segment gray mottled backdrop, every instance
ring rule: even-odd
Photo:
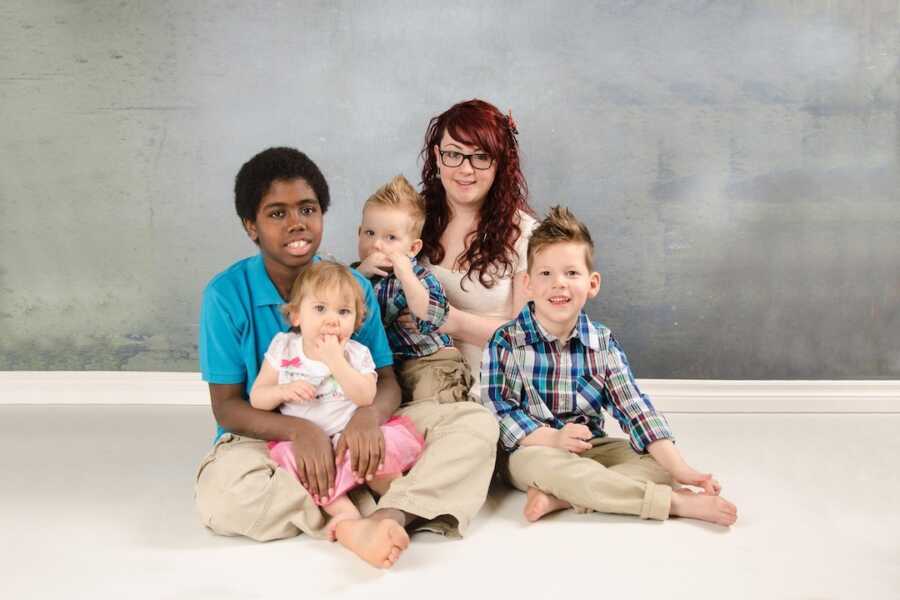
[[[204,282],[231,262],[254,251],[233,213],[231,186],[240,163],[265,146],[287,144],[304,149],[321,165],[333,189],[334,207],[327,217],[324,250],[344,259],[354,258],[359,206],[374,188],[398,172],[418,182],[417,154],[428,118],[458,100],[480,97],[514,110],[534,205],[541,213],[554,203],[568,204],[591,225],[605,286],[589,312],[616,331],[639,376],[685,378],[895,378],[900,376],[900,77],[900,12],[897,1],[753,1],[484,2],[147,2],[6,0],[0,11],[0,370],[196,370],[198,306]]]

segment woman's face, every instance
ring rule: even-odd
[[[441,156],[440,151],[461,153],[467,155],[485,153],[480,147],[469,145],[454,139],[449,133],[445,131],[439,145],[434,147],[435,154],[442,184],[445,190],[448,201],[451,205],[473,207],[480,207],[484,201],[494,181],[497,167],[497,157],[493,157],[490,167],[486,169],[477,169],[473,167],[472,160],[478,159],[468,158],[464,159],[460,165],[455,167],[448,167],[444,165]]]

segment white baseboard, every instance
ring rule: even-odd
[[[125,405],[209,405],[209,396],[207,384],[201,380],[199,373],[167,372],[110,372],[100,371],[68,372],[56,371],[50,372],[0,371],[0,404],[61,405],[96,404]]]
[[[638,383],[644,393],[648,394],[657,408],[663,412],[687,413],[900,413],[900,381],[894,380],[688,380],[638,379]]]
[[[841,381],[785,380],[770,381],[638,379],[642,391],[649,395],[657,409],[669,413],[900,413],[900,381],[891,380]],[[0,371],[0,405],[64,405],[97,404],[120,405],[205,405],[209,403],[208,388],[197,373],[153,372],[44,372]]]

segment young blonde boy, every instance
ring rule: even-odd
[[[635,515],[642,518],[663,520],[671,516],[689,517],[729,526],[737,520],[736,506],[719,496],[720,484],[709,474],[703,474],[687,464],[673,444],[673,436],[667,422],[637,386],[625,356],[606,326],[589,320],[583,306],[600,291],[601,275],[593,270],[593,245],[589,232],[568,209],[556,207],[533,232],[528,247],[527,287],[531,300],[515,319],[498,329],[485,349],[481,373],[482,401],[499,419],[501,445],[508,455],[507,476],[513,485],[528,494],[524,514],[532,522],[551,512],[572,507],[577,513],[594,511]],[[603,408],[617,420],[630,440],[610,438],[605,434]],[[701,487],[703,493],[695,493],[677,484]]]
[[[426,399],[448,402],[467,400],[473,380],[462,354],[453,345],[450,337],[438,331],[447,319],[448,303],[443,288],[437,278],[417,261],[416,257],[422,247],[421,233],[425,219],[425,207],[421,197],[403,176],[397,176],[374,193],[365,203],[359,233],[358,248],[360,261],[355,268],[371,281],[381,310],[382,320],[394,357],[396,371],[405,403]],[[415,320],[418,332],[410,332],[403,328],[396,318],[407,310]]]

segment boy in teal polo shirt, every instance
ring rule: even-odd
[[[235,208],[248,235],[259,247],[259,255],[239,261],[212,279],[204,292],[201,311],[199,347],[202,377],[209,383],[212,408],[219,428],[215,445],[201,463],[194,496],[204,524],[217,533],[269,540],[307,533],[323,537],[325,517],[311,497],[327,495],[334,482],[335,459],[350,451],[351,465],[361,483],[374,475],[384,454],[380,427],[400,405],[400,391],[391,366],[392,358],[371,286],[361,274],[355,273],[366,294],[367,318],[354,338],[370,348],[379,374],[375,404],[357,410],[334,449],[324,431],[304,419],[253,408],[246,400],[273,335],[289,328],[279,311],[296,277],[313,261],[322,237],[323,216],[331,203],[327,183],[316,165],[304,154],[292,148],[269,148],[243,165],[235,180]],[[404,527],[414,522],[433,531],[461,534],[486,497],[498,434],[495,420],[484,408],[472,403],[445,405],[422,402],[401,409],[426,436],[427,447],[419,463],[404,477],[394,481],[370,517],[355,522],[356,532],[344,546],[377,567],[391,566],[410,542]],[[302,485],[269,458],[266,440],[291,440]]]
[[[261,365],[260,361],[269,343],[277,333],[288,331],[289,325],[284,319],[280,308],[286,303],[267,274],[262,254],[240,260],[211,280],[204,291],[200,322],[200,355],[201,373],[204,381],[215,384],[243,384],[245,396],[249,395]],[[384,330],[380,323],[380,310],[371,283],[356,270],[351,270],[365,292],[366,317],[360,328],[351,338],[369,347],[377,369],[392,365],[392,353]],[[226,431],[219,423],[216,436],[217,441]],[[222,319],[221,315],[230,315],[231,319]],[[319,261],[319,256],[314,256],[311,262]],[[238,345],[232,344],[235,339],[240,340]]]

